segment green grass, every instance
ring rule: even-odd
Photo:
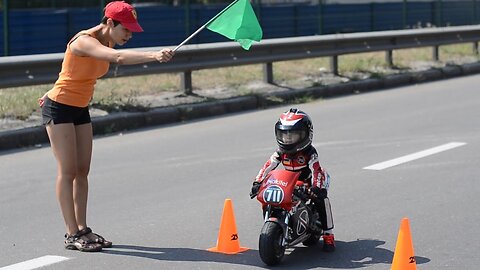
[[[42,96],[50,87],[47,85],[42,85],[40,86],[33,86],[13,88],[0,89],[0,118],[12,118],[16,119],[23,120],[27,119],[31,114],[38,110],[38,98]]]
[[[379,78],[402,69],[408,70],[414,68],[420,62],[427,62],[429,66],[442,65],[447,63],[470,62],[478,61],[478,56],[474,55],[471,44],[440,46],[440,55],[441,63],[432,63],[432,48],[396,50],[393,55],[395,64],[399,69],[393,70],[386,65],[384,52],[376,52],[339,56],[339,73],[353,80],[361,79],[366,76],[370,78]],[[180,78],[179,74],[160,74],[154,75],[101,79],[97,83],[92,106],[109,111],[119,111],[146,110],[148,106],[136,104],[135,97],[150,95],[157,95],[167,92],[179,92]],[[262,65],[249,65],[216,69],[199,70],[192,73],[193,90],[210,89],[221,87],[238,89],[239,95],[253,93],[245,86],[252,82],[263,80]],[[53,84],[0,89],[0,118],[26,119],[33,113],[39,113],[38,98],[51,88]],[[296,60],[273,63],[274,81],[285,86],[295,85],[295,81],[304,80],[308,78],[319,78],[325,75],[329,68],[329,58],[324,57],[301,60]],[[323,83],[312,79],[307,86],[317,86]]]

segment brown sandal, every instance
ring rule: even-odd
[[[67,234],[65,234],[65,238],[64,245],[65,243],[65,248],[71,250],[78,250],[84,252],[98,252],[102,250],[102,245],[91,241],[82,234],[81,235],[80,231],[75,234],[71,235]]]
[[[98,234],[94,233],[93,232],[90,227],[87,227],[79,231],[82,235],[86,235],[88,237],[89,234],[93,234],[93,238],[91,235],[89,238],[92,242],[100,244],[102,248],[108,248],[112,247],[113,243],[112,242],[105,239],[105,238]]]

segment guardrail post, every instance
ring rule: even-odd
[[[394,66],[393,61],[393,52],[392,50],[388,50],[387,52],[386,50],[386,59],[387,65],[391,68],[395,67]]]
[[[335,75],[339,75],[338,70],[338,55],[333,55],[335,56],[330,57],[330,71]]]
[[[433,60],[435,61],[439,61],[439,46],[434,46],[433,49]]]
[[[478,42],[474,42],[473,45],[473,53],[478,56],[479,52],[478,46]]]
[[[263,64],[263,81],[266,83],[273,84],[273,64],[270,62]]]
[[[190,70],[188,70],[181,73],[180,72],[181,79],[181,83],[180,81],[181,86],[180,86],[182,91],[187,95],[193,94],[192,93],[192,77],[191,75],[192,71]]]

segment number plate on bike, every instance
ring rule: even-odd
[[[284,198],[284,192],[279,186],[273,185],[266,188],[263,193],[263,200],[267,203],[271,203],[278,204],[282,202]]]

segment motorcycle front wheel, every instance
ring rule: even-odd
[[[278,264],[282,259],[284,255],[285,251],[285,246],[281,245],[283,244],[284,235],[282,227],[278,223],[272,222],[266,222],[262,228],[261,233],[259,239],[259,250],[260,256],[263,262],[270,266]]]

